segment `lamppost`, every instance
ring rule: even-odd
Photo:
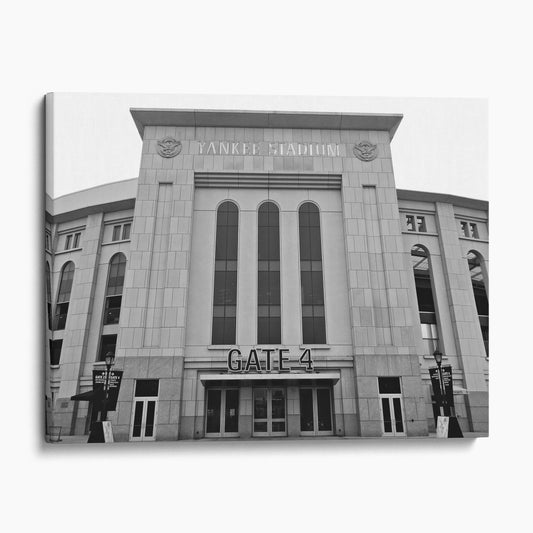
[[[444,407],[446,403],[444,387],[442,373],[442,367],[441,369],[443,353],[436,349],[433,354],[438,368],[439,380],[439,411],[441,415],[445,416]]]
[[[112,352],[108,352],[105,357],[106,371],[106,377],[104,393],[105,393],[104,400],[102,408],[101,419],[102,422],[107,420],[108,394],[109,396],[109,382],[110,370],[114,363],[115,356]]]

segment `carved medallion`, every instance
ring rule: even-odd
[[[371,161],[375,159],[378,154],[377,149],[377,145],[372,144],[368,141],[362,141],[359,143],[354,145],[353,152],[355,156],[359,159],[363,161]]]
[[[171,158],[176,156],[180,153],[182,149],[182,145],[181,141],[178,141],[171,137],[165,137],[157,142],[158,146],[157,151],[160,156],[166,158]]]

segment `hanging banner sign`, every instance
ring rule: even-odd
[[[240,350],[235,348],[229,351],[227,357],[227,364],[228,372],[237,373],[246,373],[253,372],[257,373],[281,372],[290,372],[296,370],[304,369],[309,372],[313,371],[313,362],[310,349],[304,349],[299,355],[291,355],[289,349],[251,349],[247,356],[243,356]],[[295,368],[294,364],[298,365]]]
[[[123,370],[112,370],[109,374],[109,387],[108,394],[107,411],[115,411],[123,373]],[[100,400],[100,404],[104,399],[106,378],[107,370],[93,370],[93,390],[98,393]]]
[[[429,368],[429,372],[434,395],[438,400],[440,405],[442,399],[445,401],[446,405],[453,408],[454,407],[453,386],[453,382],[452,369],[451,365],[441,365],[442,379],[442,384],[444,395],[441,399],[441,388],[438,369],[437,367]]]

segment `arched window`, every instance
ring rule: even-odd
[[[70,261],[65,264],[62,270],[61,275],[57,300],[56,304],[53,328],[55,330],[61,330],[65,329],[73,280],[75,267],[73,262]]]
[[[238,229],[238,210],[235,204],[228,201],[220,205],[217,212],[214,293],[213,304],[212,345],[234,344],[236,336],[237,273]]]
[[[414,246],[411,250],[411,256],[416,289],[417,298],[422,335],[425,345],[425,355],[432,355],[437,348],[439,339],[434,299],[431,278],[431,273],[429,261],[429,255],[423,247],[419,246]]]
[[[299,210],[300,263],[301,279],[303,344],[326,344],[326,338],[322,263],[320,227],[320,217],[318,208],[313,203],[304,203]]]
[[[52,329],[52,313],[51,309],[52,305],[51,288],[51,279],[50,266],[47,260],[45,264],[46,288],[47,314],[47,319],[48,329]]]
[[[467,255],[468,264],[470,273],[474,296],[483,339],[485,347],[486,356],[489,357],[489,304],[479,255],[472,251],[470,251]]]
[[[275,204],[268,202],[260,206],[258,214],[258,328],[257,343],[262,344],[281,344],[280,269],[279,210]]]
[[[116,253],[111,259],[109,266],[109,271],[105,298],[104,325],[115,324],[119,323],[120,312],[124,281],[126,264],[126,259],[123,253]]]

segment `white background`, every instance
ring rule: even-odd
[[[2,156],[3,299],[1,323],[3,327],[1,524],[6,531],[248,531],[294,530],[401,531],[526,531],[531,520],[531,342],[530,338],[531,148],[531,17],[526,11],[527,2],[400,2],[275,2],[138,2],[26,2],[4,5],[1,22],[2,78],[1,152]],[[475,441],[350,441],[226,444],[201,442],[138,446],[60,448],[41,444],[42,374],[42,168],[42,94],[52,91],[380,96],[489,97],[489,165],[491,216],[491,438]]]

